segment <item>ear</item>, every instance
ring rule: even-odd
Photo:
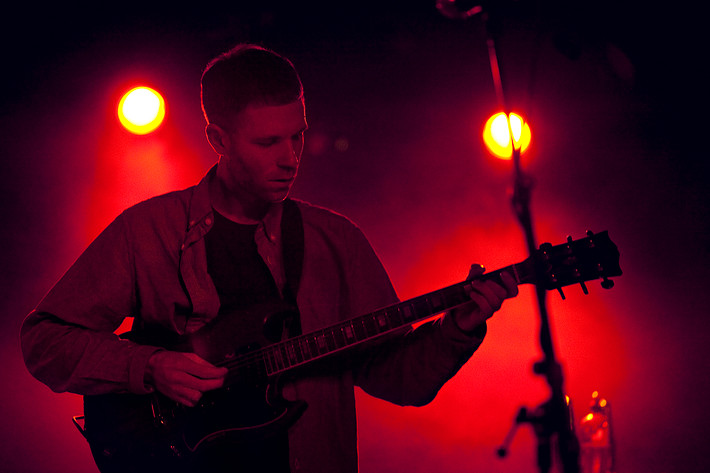
[[[218,155],[223,156],[226,154],[229,147],[229,136],[227,132],[217,124],[211,123],[206,126],[205,131],[208,141],[213,149]]]

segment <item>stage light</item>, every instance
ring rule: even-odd
[[[129,131],[134,134],[143,135],[150,133],[159,127],[165,116],[165,103],[163,97],[156,91],[148,87],[137,87],[124,94],[119,103],[117,113],[121,124]]]
[[[528,123],[524,121],[522,117],[515,113],[511,113],[509,121],[506,117],[505,113],[501,112],[490,117],[486,123],[483,130],[483,138],[484,142],[490,151],[497,157],[501,159],[508,160],[512,159],[513,148],[511,145],[511,133],[513,137],[513,145],[523,153],[527,150],[531,140],[531,132]]]

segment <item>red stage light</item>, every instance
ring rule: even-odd
[[[508,160],[512,159],[511,133],[513,137],[513,144],[515,148],[521,150],[521,154],[525,152],[529,145],[531,140],[531,132],[528,123],[519,115],[515,113],[510,113],[510,120],[506,119],[505,113],[501,112],[490,117],[484,126],[483,135],[484,142],[490,151],[497,157],[501,159]]]
[[[162,122],[165,116],[165,102],[162,96],[158,92],[151,88],[142,86],[134,88],[124,94],[119,103],[117,112],[120,122],[126,129],[132,133],[140,135],[148,134],[158,128]]]

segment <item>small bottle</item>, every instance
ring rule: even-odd
[[[614,445],[612,432],[611,409],[608,401],[600,396],[597,390],[592,395],[589,410],[580,420],[578,434],[581,452],[580,461],[582,473],[615,473],[614,458]]]

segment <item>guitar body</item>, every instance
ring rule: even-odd
[[[253,442],[268,442],[270,438],[283,433],[300,417],[307,405],[302,401],[287,401],[279,397],[270,398],[267,394],[270,388],[259,389],[255,387],[234,386],[206,393],[196,407],[183,406],[161,395],[106,394],[84,397],[85,430],[95,462],[102,473],[154,472],[159,471],[181,472],[195,471],[205,455],[214,449],[230,449]]]
[[[264,371],[257,366],[247,362],[231,370],[225,381],[225,387],[205,393],[195,407],[184,406],[158,393],[147,395],[123,394],[111,394],[84,396],[85,433],[95,461],[102,473],[154,472],[158,471],[183,472],[199,471],[205,457],[216,449],[234,449],[268,441],[276,435],[283,434],[302,414],[308,405],[302,401],[286,401],[281,395],[277,377],[270,379]],[[259,352],[259,347],[254,345],[240,346],[238,341],[246,330],[245,322],[256,313],[268,323],[293,316],[291,306],[269,304],[252,308],[241,313],[221,316],[200,330],[186,337],[176,338],[153,333],[149,336],[130,333],[123,336],[139,343],[165,347],[176,351],[193,352],[216,365],[227,365],[235,360],[250,360],[252,352]]]

